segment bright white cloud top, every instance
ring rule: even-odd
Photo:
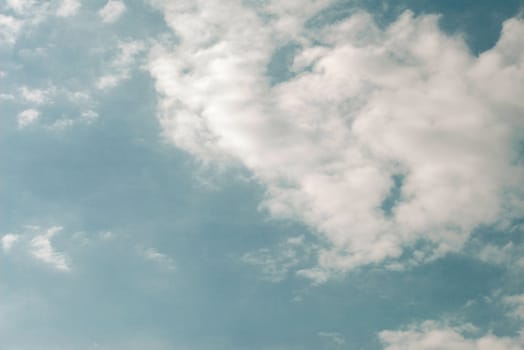
[[[319,254],[318,267],[301,273],[320,281],[333,272],[345,271],[362,265],[394,262],[419,242],[425,245],[395,267],[417,264],[459,250],[475,227],[489,224],[504,225],[522,214],[523,165],[517,162],[516,146],[522,133],[524,106],[524,22],[516,18],[506,21],[498,44],[478,57],[473,56],[461,37],[448,35],[439,28],[437,16],[415,16],[408,11],[386,28],[382,30],[368,13],[360,12],[319,31],[306,26],[298,8],[310,15],[309,10],[318,10],[318,3],[280,5],[275,2],[255,10],[232,0],[217,4],[205,1],[156,1],[173,31],[180,39],[180,44],[158,43],[151,52],[148,67],[155,80],[159,98],[159,116],[166,138],[205,162],[240,162],[267,188],[267,195],[263,207],[276,216],[302,220],[318,232],[330,245]],[[291,40],[301,46],[291,66],[294,78],[271,86],[266,70],[274,51]],[[394,189],[394,176],[402,178],[399,199],[389,211],[382,205]]]

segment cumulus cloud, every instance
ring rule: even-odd
[[[56,15],[60,17],[68,17],[73,16],[77,13],[81,6],[81,2],[78,0],[62,0],[56,12]]]
[[[52,238],[62,230],[62,227],[56,226],[48,229],[43,233],[35,236],[30,243],[31,254],[38,260],[56,269],[64,271],[69,271],[70,269],[66,256],[62,253],[55,250],[51,242]]]
[[[118,0],[109,0],[103,8],[99,10],[98,14],[101,19],[104,23],[113,23],[117,21],[126,10],[125,2]]]
[[[454,327],[441,325],[433,321],[427,321],[419,325],[410,327],[404,330],[396,331],[383,331],[379,333],[379,337],[384,347],[384,350],[432,350],[436,349],[457,350],[519,350],[523,348],[524,344],[524,333],[516,337],[498,337],[492,334],[488,334],[478,337],[464,336],[465,331],[464,327]]]
[[[312,227],[329,246],[319,252],[318,266],[300,273],[323,281],[333,272],[345,271],[363,265],[395,261],[410,253],[409,265],[421,263],[460,249],[476,227],[483,224],[506,223],[522,214],[524,170],[515,147],[522,135],[524,106],[524,22],[516,18],[506,21],[496,46],[477,57],[473,56],[461,37],[448,35],[439,28],[437,15],[415,16],[407,11],[384,30],[376,25],[371,15],[361,12],[319,30],[310,30],[302,23],[328,2],[291,2],[288,6],[274,2],[252,8],[233,0],[218,3],[203,1],[157,1],[152,2],[164,12],[165,20],[180,40],[178,44],[158,43],[150,52],[148,68],[155,81],[159,99],[158,116],[166,138],[204,162],[241,163],[266,187],[266,197],[262,206],[275,216],[300,220]],[[301,45],[291,68],[294,78],[276,85],[270,85],[266,69],[276,49],[285,44],[291,39]],[[399,197],[389,209],[383,204],[394,190]],[[264,12],[272,16],[258,16]]]
[[[4,43],[11,44],[15,42],[19,32],[22,27],[23,22],[11,16],[0,14],[0,44]]]
[[[39,110],[33,109],[28,109],[19,113],[17,117],[18,128],[22,129],[32,124],[39,118],[40,114]]]
[[[123,79],[119,76],[115,75],[105,75],[100,77],[97,81],[97,88],[100,89],[104,89],[111,88],[117,86],[119,82]]]
[[[51,120],[41,126],[50,130],[64,130],[76,125],[88,125],[96,122],[99,116],[97,112],[92,109],[97,106],[90,94],[84,91],[77,91],[70,89],[67,85],[63,86],[58,86],[50,84],[45,88],[34,88],[26,86],[21,86],[17,89],[18,95],[17,101],[29,105],[35,106],[35,108],[30,108],[25,110],[18,114],[18,124],[19,128],[23,128],[33,123],[39,119],[41,115],[39,110],[42,105],[51,105],[57,103],[62,104],[65,102],[70,104],[77,110],[69,115],[63,114],[54,116]],[[3,100],[13,100],[17,97],[11,94],[4,94],[0,93],[0,102]],[[117,66],[124,72],[121,74],[128,74],[129,67],[125,67]],[[124,77],[119,78],[124,80]]]
[[[23,86],[18,89],[22,98],[29,102],[36,104],[42,104],[50,102],[50,96],[54,93],[56,89],[52,87],[47,89],[33,89],[26,86]]]
[[[9,252],[14,244],[19,238],[19,236],[15,234],[9,233],[7,234],[6,234],[1,238],[1,242],[2,248],[4,252]]]

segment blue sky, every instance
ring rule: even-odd
[[[487,1],[267,0],[188,1],[184,0],[1,0],[0,5],[0,350],[74,349],[85,350],[195,350],[396,349],[511,350],[524,348],[524,209],[522,145],[524,140],[524,26],[522,1]]]

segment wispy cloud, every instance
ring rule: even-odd
[[[288,239],[275,247],[266,248],[262,248],[252,252],[245,253],[241,258],[244,263],[252,265],[260,270],[263,279],[272,282],[279,282],[286,278],[292,270],[296,268],[307,259],[310,254],[312,247],[304,247],[304,236],[296,236]]]
[[[104,23],[113,23],[117,21],[122,15],[126,11],[126,7],[124,2],[119,0],[109,0],[102,9],[99,10],[98,14],[101,19]]]
[[[142,41],[120,41],[117,46],[118,51],[116,55],[109,65],[109,69],[110,73],[105,74],[98,78],[97,83],[97,88],[102,90],[112,88],[118,85],[122,81],[129,78],[131,70],[133,69],[139,54],[145,50],[146,46]]]
[[[175,263],[173,259],[169,256],[165,254],[161,253],[154,248],[146,248],[148,249],[140,250],[140,255],[145,259],[155,263],[165,268],[170,270],[174,270],[175,268]]]
[[[346,344],[346,340],[345,339],[340,333],[336,332],[320,332],[316,334],[320,337],[321,337],[329,339],[331,342],[338,346],[342,346]]]
[[[70,269],[66,256],[62,253],[55,250],[52,244],[52,238],[64,228],[57,226],[48,229],[43,233],[36,236],[31,240],[30,244],[31,250],[31,254],[38,260],[52,267],[62,271],[69,271]]]
[[[502,299],[503,303],[511,308],[510,315],[516,318],[524,321],[524,294],[518,294],[520,295],[515,295],[507,296]]]
[[[11,94],[1,93],[0,94],[0,101],[4,101],[13,100],[15,99],[15,96]]]

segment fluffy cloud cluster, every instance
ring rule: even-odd
[[[499,41],[493,48],[475,58],[460,37],[447,35],[439,28],[437,15],[416,16],[407,11],[385,29],[380,28],[369,14],[360,12],[338,22],[314,30],[303,24],[329,1],[289,2],[268,2],[251,6],[234,0],[219,2],[154,0],[154,4],[164,12],[166,22],[177,35],[178,44],[160,43],[151,50],[148,68],[155,80],[159,99],[159,118],[167,139],[205,162],[238,162],[250,170],[268,191],[263,207],[275,216],[300,220],[312,227],[328,244],[319,254],[319,266],[300,273],[321,281],[332,272],[345,271],[359,266],[386,262],[392,266],[420,263],[461,248],[474,228],[482,224],[506,224],[522,213],[523,167],[516,147],[522,134],[524,105],[524,22],[516,18],[505,21]],[[300,45],[291,68],[293,78],[275,85],[270,84],[266,70],[276,49],[290,43]],[[387,201],[395,191],[398,197]]]
[[[383,331],[379,335],[385,350],[433,350],[437,349],[456,350],[521,350],[524,346],[524,336],[514,337],[498,337],[492,334],[489,334],[479,337],[464,336],[469,327],[453,327],[440,325],[432,321],[426,321],[420,325],[401,331]]]

